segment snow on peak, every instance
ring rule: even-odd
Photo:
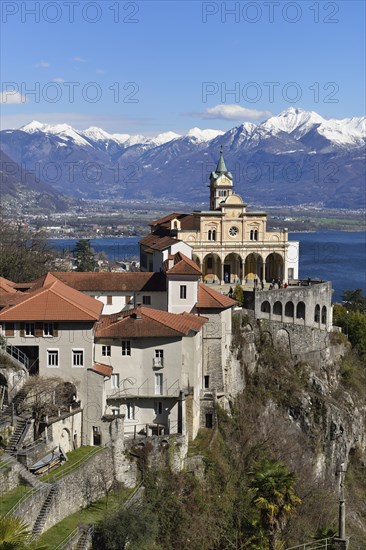
[[[104,141],[108,140],[113,139],[112,135],[109,134],[100,128],[96,127],[89,127],[89,128],[79,133],[83,134],[82,135],[95,141]]]
[[[280,131],[285,132],[289,134],[296,131],[295,138],[298,138],[308,132],[313,125],[322,123],[326,120],[312,110],[308,112],[298,108],[290,107],[276,116],[271,117],[262,124],[262,127],[276,133]]]
[[[202,130],[196,127],[191,129],[190,129],[186,135],[188,137],[192,137],[196,139],[201,142],[206,142],[211,140],[219,136],[224,134],[224,132],[219,130],[208,129]]]
[[[159,134],[151,139],[151,143],[157,146],[162,145],[169,142],[173,140],[181,137],[181,135],[171,131],[168,131],[163,133]]]
[[[25,132],[32,133],[38,131],[43,131],[46,125],[37,121],[33,120],[33,121],[21,127],[20,126],[20,130]]]

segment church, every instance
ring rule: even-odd
[[[287,283],[298,278],[299,242],[289,241],[287,230],[267,231],[267,213],[260,211],[250,211],[243,200],[234,190],[233,176],[227,168],[221,146],[220,157],[215,171],[210,174],[210,200],[209,209],[204,211],[194,211],[190,214],[173,213],[149,223],[152,232],[140,241],[140,255],[141,271],[158,271],[170,255],[181,252],[193,259],[201,271],[204,283],[229,284],[243,284],[254,281],[266,283],[277,279]]]

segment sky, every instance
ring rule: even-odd
[[[102,1],[74,0],[1,1],[1,128],[17,128],[33,120],[54,124],[69,124],[80,131],[95,125],[108,132],[151,135],[172,131],[183,134],[193,127],[227,130],[246,121],[257,123],[290,107],[312,110],[327,118],[345,118],[365,115],[365,1],[357,1],[229,1]]]

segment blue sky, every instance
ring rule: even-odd
[[[94,125],[111,132],[153,135],[169,130],[183,133],[194,126],[226,130],[245,121],[258,122],[291,106],[315,111],[327,118],[363,116],[365,108],[365,3],[361,1],[246,1],[242,2],[158,1],[129,2],[110,0],[91,2],[84,0],[70,2],[62,1],[18,2],[2,0],[2,45],[2,128],[18,127],[34,119],[52,124],[67,123],[81,130]]]

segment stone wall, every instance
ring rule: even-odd
[[[19,485],[19,475],[22,469],[22,465],[14,461],[10,461],[5,465],[0,468],[0,496],[2,496],[7,492]],[[25,486],[25,491],[28,490]],[[3,460],[6,462],[6,459]]]

